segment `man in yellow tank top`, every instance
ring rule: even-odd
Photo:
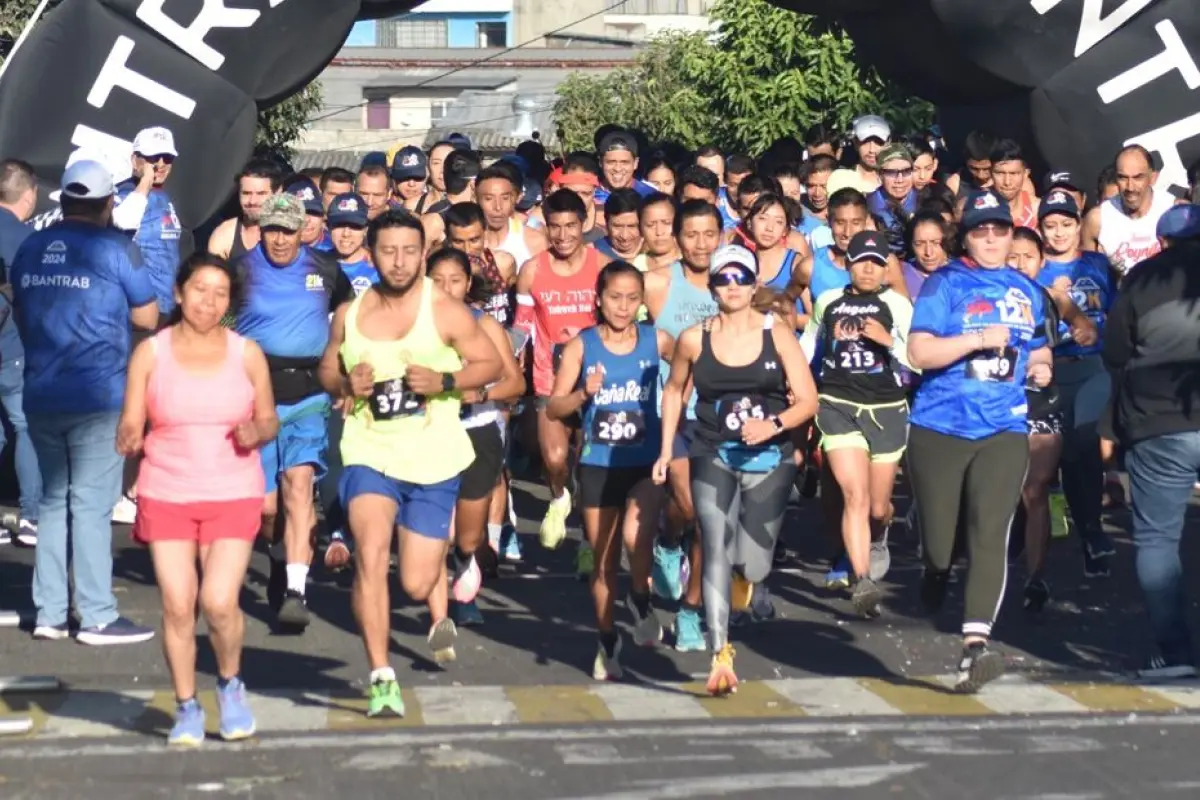
[[[501,357],[466,306],[439,291],[423,273],[424,231],[418,219],[403,212],[386,212],[371,222],[366,242],[379,274],[379,283],[334,313],[330,340],[318,371],[323,385],[340,404],[346,417],[341,449],[344,468],[338,491],[356,545],[353,602],[371,668],[368,716],[405,713],[394,670],[387,664],[390,639],[389,549],[394,531],[399,531],[399,581],[410,598],[423,602],[435,591],[446,591],[445,567],[451,519],[462,471],[474,460],[473,448],[460,420],[461,391],[481,389],[501,378]],[[435,653],[452,648],[456,633],[452,620],[434,619],[429,638]]]

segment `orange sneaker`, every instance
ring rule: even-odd
[[[733,667],[733,663],[736,652],[732,645],[726,643],[713,657],[711,669],[706,688],[709,694],[713,696],[723,696],[736,692],[738,684],[738,680]]]

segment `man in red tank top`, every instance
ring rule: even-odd
[[[572,505],[565,485],[568,475],[569,429],[561,422],[549,419],[544,408],[553,388],[556,349],[583,329],[595,325],[595,289],[600,269],[611,260],[583,242],[583,227],[588,215],[583,201],[571,190],[559,190],[549,196],[543,205],[549,248],[521,266],[518,274],[516,326],[526,331],[533,341],[533,385],[537,403],[537,437],[552,499],[541,528],[541,543],[550,548],[556,547],[566,535],[566,517]]]

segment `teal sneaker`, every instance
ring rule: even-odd
[[[682,550],[679,546],[669,547],[656,542],[653,549],[652,584],[653,592],[661,598],[673,601],[677,601],[682,597],[683,591],[682,575],[683,571],[681,564],[684,560]]]
[[[694,610],[682,608],[676,616],[674,624],[675,648],[678,652],[702,652],[708,649],[702,631],[700,614]]]

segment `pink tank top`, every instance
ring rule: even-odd
[[[244,338],[227,330],[227,358],[217,371],[200,375],[187,370],[174,359],[171,343],[171,327],[155,335],[155,364],[147,384],[147,415],[150,427],[138,478],[138,494],[163,502],[179,503],[218,502],[262,497],[266,488],[259,452],[239,449],[231,433],[237,424],[253,419],[254,389],[243,365]]]

